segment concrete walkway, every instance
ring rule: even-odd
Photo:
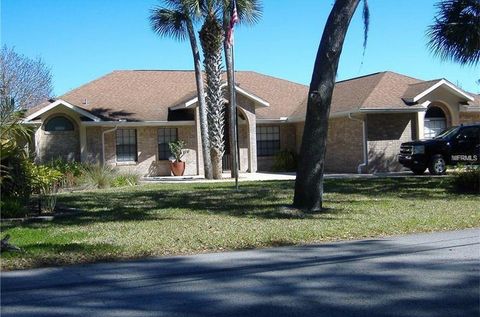
[[[480,250],[480,228],[458,231],[401,236],[383,239],[351,241],[327,244],[175,257],[169,257],[135,261],[10,272],[1,273],[1,317],[80,316],[96,317],[125,316],[236,316],[249,317],[276,316],[382,317],[386,316],[405,317],[417,316],[426,317],[479,316]]]
[[[202,176],[198,175],[194,176],[172,176],[150,177],[146,177],[142,179],[142,183],[177,183],[181,182],[186,183],[195,183],[226,182],[234,182],[234,179],[232,179],[230,173],[223,173],[223,179],[219,180],[207,180]],[[363,178],[390,177],[445,177],[443,176],[433,176],[428,174],[420,176],[417,176],[407,170],[406,172],[387,173],[369,174],[356,174],[352,173],[350,174],[346,173],[340,174],[325,174],[324,178],[327,179]],[[295,180],[296,174],[294,173],[277,173],[258,172],[254,173],[239,173],[239,182],[248,181],[261,181],[284,180]]]

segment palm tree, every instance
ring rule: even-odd
[[[198,13],[200,6],[198,0],[163,0],[167,7],[156,7],[151,10],[150,21],[152,29],[161,36],[167,37],[171,37],[178,40],[185,40],[188,35],[193,55],[199,109],[199,116],[202,144],[204,168],[205,178],[210,179],[213,177],[210,150],[210,142],[208,128],[206,103],[204,85],[202,75],[200,56],[194,29],[193,22]]]
[[[301,147],[295,187],[294,206],[298,208],[313,211],[322,211],[323,191],[323,177],[328,126],[328,121],[332,97],[338,65],[346,33],[352,17],[358,5],[361,0],[336,0],[326,23],[316,58],[308,95],[307,110],[304,130]],[[366,36],[368,29],[369,12],[366,0],[364,0],[364,7],[363,13]],[[363,43],[365,49],[366,41]]]
[[[211,154],[213,173],[213,179],[219,179],[222,177],[222,158],[224,154],[225,146],[224,147],[225,106],[223,100],[221,85],[222,65],[222,57],[221,52],[223,37],[222,28],[216,16],[216,0],[207,0],[203,2],[203,11],[205,15],[205,21],[199,33],[204,57],[204,66],[206,74],[206,92],[207,112],[210,137]]]
[[[480,59],[480,4],[479,0],[442,0],[436,6],[438,9],[438,15],[433,25],[428,27],[427,34],[430,39],[428,45],[433,54],[445,60],[452,60],[463,65],[476,65]]]
[[[224,41],[224,53],[226,65],[228,89],[229,91],[229,105],[230,107],[229,112],[230,124],[230,148],[232,151],[236,151],[236,146],[234,140],[236,133],[236,114],[234,111],[234,103],[235,85],[233,81],[234,76],[233,55],[232,49],[227,41]],[[259,0],[236,0],[236,8],[239,19],[239,23],[254,24],[261,18],[262,12],[262,8]],[[233,1],[229,0],[222,0],[222,15],[224,35],[227,36],[230,27],[230,23]],[[231,164],[232,168],[230,176],[235,177],[238,172],[235,168],[235,164]]]

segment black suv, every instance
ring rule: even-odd
[[[438,175],[445,174],[447,165],[454,165],[458,163],[476,164],[480,164],[480,124],[470,124],[450,128],[444,131],[432,139],[428,140],[419,140],[410,142],[402,143],[399,156],[399,163],[408,168],[418,175],[423,174],[427,167],[431,174]]]

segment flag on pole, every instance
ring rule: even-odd
[[[232,5],[230,19],[230,23],[227,34],[227,44],[228,42],[229,46],[233,46],[234,38],[234,26],[239,20],[239,18],[237,12],[236,1],[234,0],[232,0]]]

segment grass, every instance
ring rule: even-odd
[[[51,221],[1,222],[2,234],[9,233],[12,237],[11,242],[25,249],[24,253],[2,253],[2,270],[7,270],[58,265],[137,258],[142,257],[254,248],[383,236],[409,233],[459,229],[480,226],[480,197],[476,195],[461,195],[450,192],[452,178],[383,178],[376,179],[327,180],[325,186],[325,211],[320,213],[306,213],[289,207],[293,197],[294,181],[278,181],[241,183],[239,192],[233,192],[231,183],[197,184],[161,184],[78,192],[61,194],[57,203],[64,209]]]

